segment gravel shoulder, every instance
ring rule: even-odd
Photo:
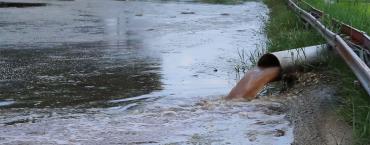
[[[337,114],[335,110],[338,104],[339,96],[336,96],[335,87],[328,82],[328,78],[321,74],[307,73],[300,76],[295,87],[283,94],[287,96],[288,101],[287,105],[289,109],[288,110],[287,116],[294,126],[293,135],[294,133],[294,140],[293,145],[347,145],[352,144],[352,128],[343,120]]]

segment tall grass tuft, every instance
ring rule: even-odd
[[[370,1],[366,0],[325,0],[327,1],[321,0],[304,0],[307,2],[312,5],[321,10],[325,13],[329,15],[329,17],[332,17],[352,26],[365,32],[368,34],[370,33]]]
[[[300,48],[308,46],[321,44],[325,42],[323,38],[321,37],[319,33],[312,29],[308,29],[294,13],[288,8],[286,4],[286,0],[264,0],[267,5],[269,6],[270,10],[270,18],[266,26],[266,30],[268,38],[269,39],[267,45],[268,51],[272,52],[277,51],[286,50],[296,48]]]

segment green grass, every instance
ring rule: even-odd
[[[339,56],[330,55],[330,56],[325,63],[317,68],[317,70],[323,71],[331,77],[336,79],[333,84],[337,86],[338,95],[342,98],[342,104],[338,109],[338,113],[353,127],[354,143],[363,145],[370,144],[370,104],[369,97],[363,89],[354,82],[356,78],[352,72]],[[267,46],[269,52],[284,50],[325,43],[324,39],[313,29],[307,29],[300,19],[287,7],[286,0],[264,0],[270,9],[270,17],[265,30],[269,40]],[[351,3],[347,4],[343,2],[339,4],[331,4],[330,6],[322,5],[323,0],[307,0],[320,9],[321,8],[326,12],[344,22],[351,24],[355,27],[368,32],[370,28],[370,18],[368,14],[370,10],[368,8],[369,3],[365,4],[361,3],[355,4]],[[358,12],[361,14],[354,14]]]
[[[344,118],[353,128],[354,142],[356,144],[362,145],[366,145],[370,144],[370,102],[369,97],[366,92],[359,84],[355,76],[350,69],[345,63],[339,56],[330,55],[330,57],[327,61],[327,68],[323,67],[320,69],[330,75],[334,80],[333,84],[336,84],[337,88],[337,92],[340,97],[341,95],[341,104],[338,109],[338,114]]]
[[[308,3],[321,10],[325,13],[329,15],[329,17],[335,18],[343,22],[361,30],[367,33],[368,35],[370,32],[370,1],[365,2],[364,0],[351,0],[353,1],[345,0],[335,0],[335,1],[331,3],[325,2],[325,0],[304,0]]]
[[[341,59],[337,58],[327,62],[330,69],[332,75],[342,79],[338,81],[338,91],[339,95],[343,97],[343,104],[338,110],[339,114],[352,125],[353,129],[354,139],[354,144],[370,144],[370,102],[368,94],[359,86],[352,83],[357,80],[355,76],[345,63]],[[331,17],[339,20],[363,31],[369,34],[370,30],[370,3],[362,1],[348,1],[340,0],[336,3],[327,3],[323,0],[305,0],[310,4],[323,11]]]
[[[268,38],[267,47],[270,52],[285,50],[302,47],[320,44],[325,42],[323,38],[315,30],[311,29],[307,29],[300,20],[287,6],[284,0],[265,0],[265,4],[266,3],[270,9],[270,18],[266,26],[265,30],[267,34]]]

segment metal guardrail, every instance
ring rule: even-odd
[[[316,18],[321,20],[326,17],[330,20],[335,30],[339,30],[340,36],[346,40],[346,42],[365,63],[370,67],[370,37],[364,32],[357,29],[338,20],[334,18],[330,18],[330,16],[322,11],[314,7],[305,1],[304,0],[300,0],[296,2],[303,3],[305,7],[306,5],[308,8],[308,12]]]
[[[346,35],[350,37],[352,42],[353,42],[358,45],[359,45],[363,48],[370,50],[370,37],[364,32],[357,29],[338,20],[334,19],[330,20],[332,21],[333,25],[339,28],[341,33]],[[311,5],[305,1],[301,1],[312,10],[309,11],[311,12],[309,13],[318,19],[325,16],[330,17],[323,12],[324,11],[319,10]]]
[[[304,20],[308,23],[314,28],[325,38],[329,45],[331,45],[339,54],[354,73],[359,80],[361,84],[365,90],[368,94],[370,97],[370,70],[368,66],[363,62],[346,42],[337,34],[333,32],[324,26],[319,20],[319,19],[314,16],[301,8],[294,2],[292,0],[288,0],[288,5]]]

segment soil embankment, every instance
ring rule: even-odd
[[[336,96],[335,88],[326,80],[330,80],[324,75],[312,73],[307,73],[299,77],[297,84],[285,94],[287,96],[289,109],[287,116],[294,126],[294,145],[311,145],[315,144],[340,145],[345,145],[352,144],[352,132],[351,127],[336,114],[335,110],[338,100],[338,96]]]

